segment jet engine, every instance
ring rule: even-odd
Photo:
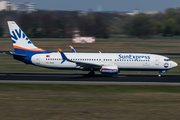
[[[101,73],[104,74],[118,74],[118,67],[116,66],[102,66],[102,68],[100,70]]]

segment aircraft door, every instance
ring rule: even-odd
[[[40,64],[40,56],[38,54],[36,57],[36,63],[39,64]]]
[[[155,58],[155,65],[159,65],[159,58],[157,58],[159,57]]]

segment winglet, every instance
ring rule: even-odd
[[[73,53],[76,53],[75,48],[74,50],[73,46],[70,45],[70,47]]]
[[[58,49],[62,57],[63,61],[62,60],[61,64],[65,62],[65,60],[68,60],[64,53],[63,52],[59,47]]]
[[[59,52],[61,52],[63,51],[59,48],[58,47]]]

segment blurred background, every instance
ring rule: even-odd
[[[73,38],[73,30],[79,30],[81,36],[93,36],[96,38],[109,38],[128,37],[147,38],[172,37],[176,37],[180,35],[180,8],[176,7],[179,2],[171,1],[170,3],[160,0],[155,1],[157,2],[151,1],[141,2],[141,0],[137,0],[129,3],[129,4],[123,0],[117,1],[117,0],[110,2],[104,1],[93,1],[85,3],[80,0],[75,2],[69,1],[68,0],[69,4],[64,1],[53,0],[51,3],[47,3],[47,1],[39,0],[35,1],[31,0],[26,0],[26,2],[23,0],[10,0],[5,1],[0,1],[0,37],[9,37],[9,33],[6,21],[11,20],[16,21],[17,23],[30,38]],[[165,8],[169,3],[169,8]],[[118,8],[117,3],[119,6]],[[150,4],[147,3],[150,2]]]

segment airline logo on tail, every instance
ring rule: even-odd
[[[19,29],[19,33],[17,29],[16,28],[14,32],[13,30],[11,35],[12,39],[12,42],[15,43],[16,43],[17,40],[22,38],[26,40],[28,44],[32,44],[32,43],[24,33],[23,33],[21,29]],[[16,33],[16,34],[15,35],[15,33]]]
[[[8,21],[8,24],[10,32],[11,38],[12,38],[13,46],[15,50],[15,52],[19,52],[20,52],[19,49],[20,51],[21,49],[21,54],[23,50],[27,51],[40,52],[48,52],[49,54],[49,51],[44,50],[33,45],[33,44],[30,40],[20,28],[14,21]],[[16,49],[17,49],[19,50],[17,51]]]

